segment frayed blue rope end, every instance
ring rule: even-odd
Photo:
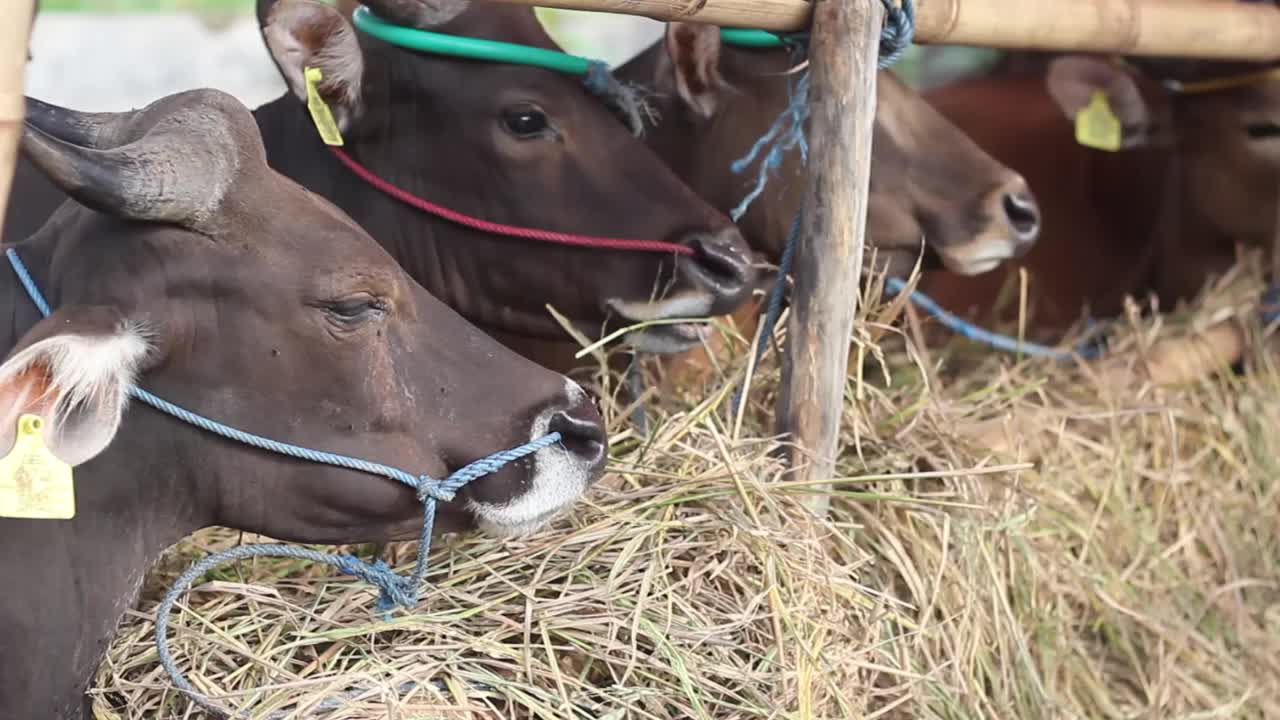
[[[809,75],[806,70],[790,88],[788,105],[770,127],[768,131],[756,141],[746,154],[731,164],[730,169],[735,174],[741,174],[759,158],[763,157],[754,185],[747,195],[730,213],[731,220],[738,222],[752,204],[763,192],[771,174],[780,168],[787,152],[794,148],[799,148],[802,163],[807,162],[808,149],[804,126],[809,116]],[[881,0],[885,10],[885,21],[881,32],[878,67],[884,69],[898,61],[910,47],[915,31],[914,0],[903,0],[899,6],[891,0]],[[791,36],[788,43],[798,51],[803,51],[807,37]]]
[[[644,129],[645,104],[636,88],[625,86],[611,71],[607,63],[595,59],[589,63],[584,83],[588,91],[600,98],[613,109],[621,114],[632,134],[638,137],[643,135]]]

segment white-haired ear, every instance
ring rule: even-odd
[[[36,414],[45,420],[45,439],[52,454],[72,466],[82,464],[101,452],[115,439],[128,399],[128,392],[150,352],[149,341],[139,326],[125,322],[118,312],[105,308],[73,308],[56,311],[29,330],[0,368],[0,452],[8,452],[15,440],[17,419],[23,414]]]

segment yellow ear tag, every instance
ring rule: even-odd
[[[69,519],[75,516],[75,508],[72,468],[54,455],[46,446],[43,435],[44,422],[38,415],[22,414],[18,420],[16,437],[12,450],[0,460],[0,517],[40,519]]]
[[[307,93],[307,106],[313,121],[324,143],[331,146],[343,146],[344,142],[339,129],[327,104],[321,97],[318,90],[318,84],[323,78],[320,68],[306,67],[304,71]]]
[[[1075,120],[1076,138],[1080,145],[1113,152],[1120,150],[1122,143],[1122,129],[1121,122],[1110,107],[1106,94],[1101,91],[1095,91],[1088,106],[1078,113]]]

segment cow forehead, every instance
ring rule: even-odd
[[[460,63],[455,59],[388,46],[379,54],[389,56],[383,76],[388,81],[369,84],[366,91],[368,110],[375,116],[380,115],[379,106],[391,112],[446,114],[450,112],[489,111],[522,95],[527,99],[550,103],[544,110],[551,111],[564,107],[598,108],[602,117],[609,117],[606,105],[586,90],[580,78],[540,67],[494,62]]]
[[[257,196],[258,202],[251,206],[225,207],[233,234],[250,242],[263,254],[280,255],[297,259],[303,268],[309,263],[314,267],[329,265],[384,265],[388,267],[398,267],[384,249],[342,211],[316,194],[291,183],[273,188],[264,188]],[[262,202],[269,197],[273,202]]]

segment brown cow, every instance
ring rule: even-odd
[[[600,474],[608,446],[599,415],[580,387],[505,350],[414,283],[388,254],[340,210],[270,169],[253,116],[233,98],[215,91],[191,91],[159,100],[141,111],[117,114],[79,113],[32,101],[22,147],[31,161],[86,207],[68,202],[37,235],[14,247],[55,310],[43,320],[6,261],[0,274],[6,359],[0,367],[0,451],[10,452],[21,413],[41,416],[52,453],[75,468],[75,515],[71,520],[1,518],[0,571],[8,586],[0,596],[0,720],[92,718],[84,692],[121,616],[131,604],[147,569],[167,546],[201,526],[223,525],[299,542],[349,543],[418,536],[423,509],[410,488],[376,476],[294,460],[227,441],[144,407],[130,406],[126,391],[136,381],[169,401],[241,429],[317,449],[349,454],[440,477],[477,458],[558,430],[565,441],[467,486],[438,510],[439,531],[479,526],[495,533],[525,532],[567,506]],[[0,507],[12,507],[14,477],[0,477]]]
[[[893,274],[906,274],[914,265],[924,244],[929,265],[968,275],[987,272],[1004,260],[1021,255],[1036,241],[1039,223],[1037,204],[1025,180],[987,155],[888,71],[879,75],[869,210],[869,240]],[[724,211],[737,206],[748,189],[752,177],[732,174],[729,166],[750,148],[788,104],[788,79],[795,62],[787,50],[746,48],[723,43],[718,27],[700,24],[669,22],[664,39],[619,69],[620,78],[654,83],[661,95],[653,101],[662,120],[646,139],[662,158],[703,197]],[[805,176],[798,152],[789,153],[767,191],[738,222],[752,247],[777,261],[791,222],[801,204]]]
[[[1037,203],[1024,179],[986,154],[888,71],[880,73],[868,216],[868,241],[891,274],[908,274],[924,249],[924,265],[966,274],[986,273],[1004,260],[1023,254],[1035,242],[1040,225]],[[659,94],[650,101],[661,120],[646,137],[651,147],[702,196],[724,212],[736,207],[750,188],[754,176],[732,174],[730,165],[745,154],[788,104],[788,78],[795,63],[787,49],[745,48],[722,43],[719,29],[710,25],[669,22],[664,38],[619,69],[622,79],[656,85]],[[788,154],[765,191],[738,222],[752,248],[776,263],[804,193],[805,177],[798,151]],[[739,327],[750,329],[757,309],[749,305],[735,315]],[[697,351],[679,363],[698,366]],[[552,355],[548,348],[540,362]]]
[[[1241,77],[1259,67],[1234,63],[1141,60],[1121,63],[1095,57],[1069,56],[1046,61],[1047,73],[1023,72],[968,79],[928,93],[929,101],[993,155],[1023,173],[1037,189],[1045,220],[1042,240],[1019,264],[1028,269],[1034,325],[1056,331],[1078,319],[1083,310],[1102,316],[1119,313],[1124,295],[1156,291],[1165,307],[1196,294],[1212,274],[1225,270],[1235,258],[1234,244],[1270,247],[1275,227],[1280,170],[1280,82],[1264,78],[1205,92],[1171,92],[1172,82],[1197,90],[1195,83]],[[991,312],[1002,287],[1013,282],[1013,269],[979,278],[927,277],[922,288],[953,309]],[[1113,153],[1077,145],[1071,120],[1097,91],[1103,93],[1124,127],[1123,150]]]
[[[418,282],[473,322],[489,329],[542,338],[565,337],[544,306],[551,304],[588,336],[598,336],[606,326],[675,316],[717,314],[731,311],[748,295],[753,274],[748,251],[736,227],[682,184],[577,77],[535,67],[465,60],[401,49],[359,32],[334,7],[315,0],[264,0],[258,5],[265,41],[292,92],[255,111],[272,166],[340,206],[387,248]],[[672,241],[693,248],[692,256],[566,247],[496,236],[437,219],[384,194],[348,170],[323,145],[307,112],[303,68],[317,66],[324,76],[318,90],[333,111],[345,137],[347,153],[383,179],[419,197],[486,220],[527,227],[602,236]],[[466,0],[369,0],[378,15],[402,25],[555,49],[530,8],[484,4],[468,9]],[[38,227],[61,200],[20,172],[6,227],[7,237],[24,237]],[[631,342],[650,351],[680,350],[696,340],[696,334],[679,325],[632,335]]]

